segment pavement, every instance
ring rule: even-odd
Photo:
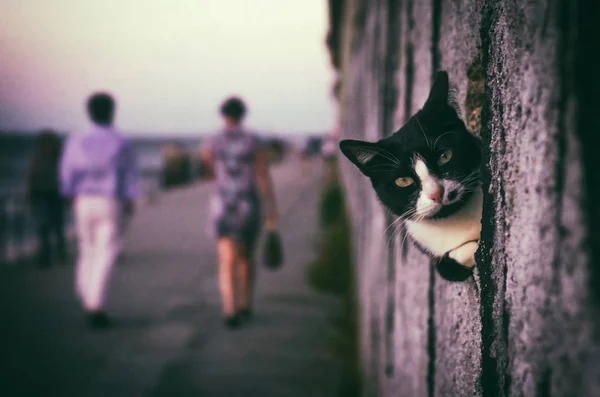
[[[330,318],[340,309],[336,298],[319,293],[307,285],[307,265],[314,255],[318,228],[317,211],[321,177],[318,163],[303,172],[297,160],[274,167],[273,173],[281,216],[280,223],[286,258],[285,266],[274,273],[258,263],[254,321],[233,332],[223,327],[218,292],[215,241],[209,237],[207,220],[210,185],[202,184],[159,195],[156,202],[139,209],[128,230],[124,259],[114,268],[107,308],[116,321],[115,328],[102,332],[87,330],[73,290],[73,265],[63,265],[44,270],[28,265],[0,267],[0,396],[72,396],[76,397],[197,396],[215,397],[258,396],[337,396],[340,388],[341,362],[331,351],[329,341],[333,331]]]

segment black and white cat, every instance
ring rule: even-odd
[[[465,281],[472,273],[472,269],[475,264],[474,254],[478,247],[481,229],[482,201],[479,172],[482,157],[480,140],[468,132],[456,109],[456,105],[449,94],[448,75],[444,70],[437,73],[426,104],[399,130],[389,137],[374,143],[355,140],[344,140],[340,142],[341,151],[370,179],[373,187],[382,204],[394,214],[404,219],[407,231],[418,247],[435,259],[436,267],[442,277],[451,281]]]

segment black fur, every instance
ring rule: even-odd
[[[449,281],[453,281],[458,282],[464,281],[469,278],[472,274],[472,269],[461,265],[453,259],[449,257],[448,252],[445,255],[435,261],[435,266],[437,270],[441,277]]]
[[[370,178],[373,187],[381,203],[399,217],[408,216],[414,211],[421,187],[413,168],[414,157],[418,156],[423,159],[431,173],[437,178],[460,182],[468,178],[468,181],[462,184],[466,192],[458,202],[446,206],[430,217],[442,218],[452,215],[466,202],[479,182],[478,173],[481,161],[481,148],[479,139],[468,132],[457,111],[456,104],[450,91],[448,76],[445,71],[438,72],[425,105],[408,122],[392,135],[377,142],[366,142],[355,140],[344,140],[340,142],[340,149],[349,160],[356,165],[363,174]],[[455,266],[464,267],[449,258],[441,258],[437,267],[441,277],[459,280],[466,272],[456,277],[451,274],[449,261],[454,262]],[[449,148],[452,152],[452,159],[444,165],[437,165],[441,151]],[[408,187],[397,187],[395,180],[401,177],[412,177],[416,183]],[[447,264],[449,267],[448,271],[439,269]]]

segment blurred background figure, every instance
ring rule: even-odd
[[[183,146],[174,141],[163,144],[162,155],[163,166],[161,178],[161,187],[166,190],[172,188],[188,185],[192,180],[192,167],[189,155]]]
[[[64,194],[73,201],[78,241],[79,254],[76,270],[76,291],[85,310],[88,325],[94,328],[105,328],[111,325],[111,320],[103,310],[110,273],[121,248],[124,216],[131,216],[134,210],[134,201],[137,191],[137,174],[134,154],[130,145],[113,126],[115,103],[111,95],[99,93],[91,96],[87,104],[88,113],[93,125],[89,131],[69,137],[61,161],[61,181]]]
[[[336,164],[338,146],[339,138],[339,131],[337,128],[330,131],[323,139],[321,147],[321,154],[323,158],[324,162],[324,176],[326,180],[325,182],[328,183],[333,180],[337,175],[336,171],[337,163]]]
[[[60,193],[59,170],[59,162],[61,151],[61,140],[52,130],[44,130],[38,135],[35,151],[31,159],[28,173],[26,186],[28,201],[31,207],[37,233],[38,247],[38,262],[41,267],[47,267],[51,265],[54,259],[64,262],[67,255],[66,242],[64,232],[64,200]]]
[[[211,203],[211,208],[218,248],[219,266],[219,282],[226,328],[237,328],[242,320],[248,320],[252,315],[252,291],[254,275],[254,266],[253,259],[255,246],[259,236],[261,227],[261,204],[264,203],[267,230],[274,232],[277,228],[277,209],[266,155],[257,136],[247,131],[241,124],[246,112],[246,106],[241,99],[234,97],[223,102],[220,110],[224,121],[224,129],[209,144],[203,155],[203,163],[213,170],[215,181],[215,190]]]
[[[308,136],[305,141],[303,146],[301,150],[301,154],[303,173],[310,172],[311,168],[312,160],[321,153],[321,148],[323,140],[321,136]]]
[[[321,153],[324,160],[328,163],[334,162],[337,157],[337,155],[339,136],[336,128],[324,136],[321,148]]]

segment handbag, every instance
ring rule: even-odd
[[[284,257],[283,253],[283,249],[280,236],[277,231],[267,231],[263,248],[263,258],[265,266],[271,270],[275,270],[281,267],[283,263]]]

